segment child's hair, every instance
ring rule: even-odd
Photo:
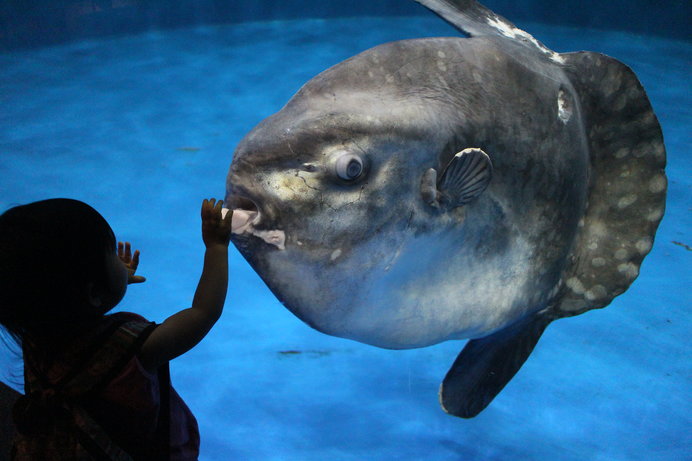
[[[70,199],[49,199],[11,208],[0,216],[0,322],[15,340],[22,344],[28,339],[37,347],[50,346],[52,341],[69,336],[71,332],[103,314],[89,307],[88,283],[107,284],[106,257],[108,251],[115,251],[115,237],[108,223],[96,210],[82,202]]]

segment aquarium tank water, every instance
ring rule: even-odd
[[[419,349],[387,350],[322,334],[308,327],[284,308],[235,248],[231,247],[229,292],[222,317],[202,343],[170,364],[173,383],[197,417],[201,434],[201,460],[314,461],[466,460],[669,461],[692,460],[692,349],[690,340],[692,297],[692,3],[686,0],[619,0],[609,1],[487,0],[485,4],[557,52],[587,50],[605,53],[629,65],[643,83],[661,125],[667,152],[668,193],[666,211],[652,250],[631,288],[606,308],[552,324],[523,368],[483,413],[472,419],[455,418],[441,411],[437,397],[439,383],[464,342],[450,341]],[[158,322],[191,303],[205,250],[200,236],[199,205],[204,197],[224,197],[226,176],[236,144],[260,121],[278,111],[305,82],[325,69],[385,41],[462,34],[412,0],[31,0],[0,1],[0,210],[53,196],[75,198],[91,204],[107,218],[119,240],[128,240],[142,253],[139,271],[148,281],[131,287],[117,310],[132,311]],[[8,345],[0,351],[0,381],[22,391],[22,364],[18,352]]]

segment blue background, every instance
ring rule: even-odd
[[[0,49],[12,49],[49,44],[91,36],[101,36],[190,25],[291,19],[378,16],[428,16],[428,10],[411,0],[151,0],[1,0],[0,5]],[[483,4],[514,22],[529,21],[572,26],[629,31],[692,40],[692,3],[688,0],[589,0],[554,2],[543,0],[488,0]]]
[[[489,408],[472,421],[444,415],[437,402],[438,385],[464,343],[455,341],[417,350],[388,351],[321,334],[301,323],[280,305],[238,253],[232,248],[229,295],[222,318],[200,346],[171,363],[174,384],[200,420],[203,460],[692,460],[690,301],[692,226],[692,163],[689,157],[691,116],[689,2],[670,2],[651,11],[651,2],[563,2],[562,6],[543,8],[544,2],[521,2],[520,8],[497,0],[491,6],[556,51],[592,50],[607,53],[630,65],[644,83],[663,128],[668,154],[669,192],[667,210],[652,251],[633,286],[606,308],[551,324],[527,363]],[[120,240],[129,240],[142,251],[141,273],[149,278],[145,285],[132,286],[119,309],[134,311],[158,322],[191,303],[204,256],[198,215],[201,198],[224,195],[225,176],[235,144],[260,120],[278,110],[305,81],[329,66],[377,44],[397,39],[460,34],[412,2],[279,2],[199,2],[196,10],[190,3],[115,1],[107,2],[1,2],[0,42],[5,50],[0,57],[0,209],[49,197],[73,197],[90,203],[108,219]],[[22,366],[3,350],[1,380],[18,385]]]

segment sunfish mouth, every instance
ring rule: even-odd
[[[253,209],[237,208],[233,208],[232,225],[232,234],[249,234],[261,239],[268,244],[275,246],[280,250],[285,250],[285,232],[282,230],[264,230],[256,229],[255,225],[259,223],[261,219],[261,214],[253,205]],[[230,208],[222,208],[222,217],[225,217]]]

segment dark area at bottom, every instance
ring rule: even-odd
[[[0,381],[0,461],[9,460],[9,455],[12,438],[14,433],[11,416],[11,410],[16,400],[20,394]]]

